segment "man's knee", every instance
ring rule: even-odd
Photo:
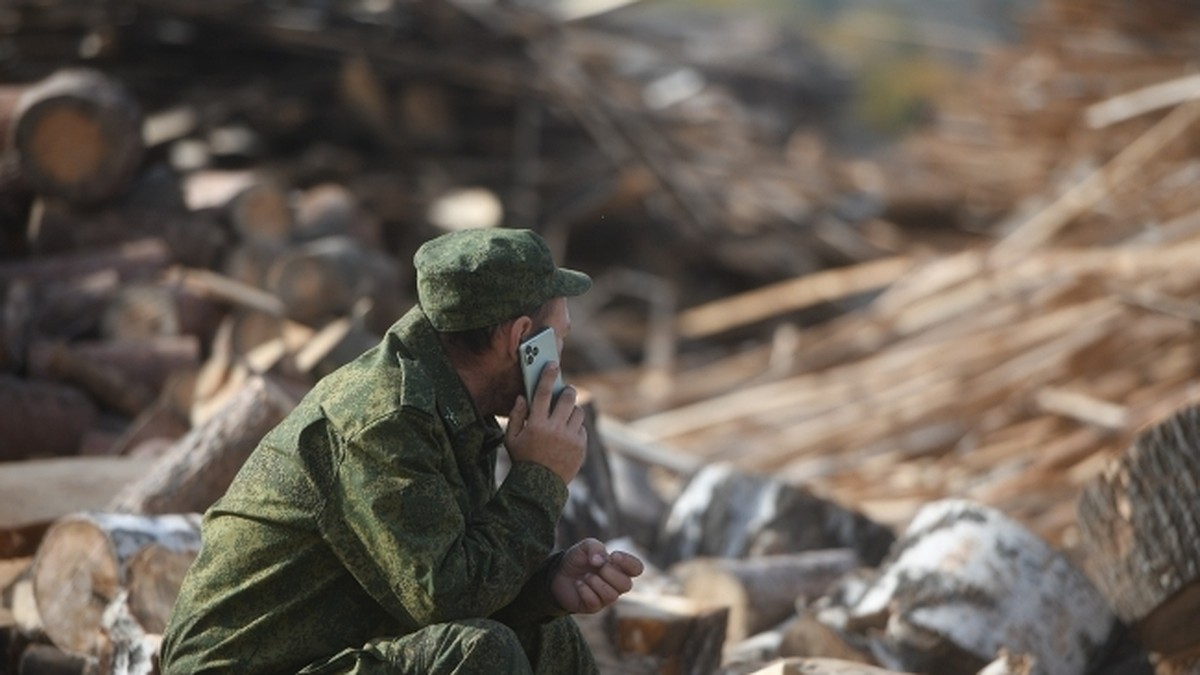
[[[524,659],[524,650],[516,633],[508,625],[489,619],[468,619],[453,623],[464,648],[464,652],[467,656],[489,658],[498,658],[502,655],[511,655]]]

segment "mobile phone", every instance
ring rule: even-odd
[[[547,363],[559,360],[556,338],[553,328],[547,327],[520,343],[518,349],[526,396],[526,401],[531,404],[542,371]],[[560,369],[553,386],[553,392],[554,398],[565,387]]]

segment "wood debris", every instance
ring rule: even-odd
[[[1186,554],[1168,556],[1169,573],[1150,579],[1111,571],[1138,568],[1165,526],[1192,534],[1193,517],[1127,486],[1166,480],[1143,465],[1146,456],[1189,467],[1188,444],[1145,446],[1142,432],[1198,401],[1200,210],[1195,139],[1200,106],[1194,59],[1200,12],[1176,1],[1046,0],[1027,18],[1021,43],[996,48],[969,81],[933,103],[931,121],[880,157],[846,159],[822,138],[842,114],[853,83],[820,49],[782,27],[734,17],[712,22],[631,2],[563,2],[557,15],[490,1],[317,3],[151,0],[12,0],[0,14],[0,400],[0,461],[53,477],[41,497],[0,519],[0,552],[27,572],[5,575],[0,613],[0,672],[150,672],[165,609],[187,551],[149,562],[154,609],[141,605],[130,556],[52,554],[54,526],[201,513],[225,487],[248,450],[321,376],[362,352],[413,302],[412,251],[444,230],[501,224],[539,229],[563,263],[592,273],[596,286],[577,305],[568,375],[589,394],[590,462],[574,486],[560,537],[628,535],[652,567],[638,593],[582,623],[606,672],[787,673],[945,672],[1088,673],[1189,672],[1196,644],[1172,626],[1195,614],[1197,576]],[[1087,602],[1046,600],[1094,649],[1044,650],[1037,639],[973,641],[957,633],[971,621],[929,623],[887,574],[921,546],[892,542],[924,508],[952,497],[980,517],[959,522],[971,535],[1055,566]],[[1030,621],[1002,609],[1026,595],[965,574],[978,560],[962,550],[928,584],[950,583],[1028,633]],[[106,565],[104,592],[48,601],[44,578]],[[56,501],[73,478],[43,461],[105,462],[104,476],[137,476]],[[845,622],[818,610],[842,601]],[[1072,572],[1083,565],[1104,599]],[[725,600],[698,596],[720,584]]]

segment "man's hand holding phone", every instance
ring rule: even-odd
[[[587,433],[584,424],[584,413],[576,404],[576,390],[570,386],[563,387],[556,400],[554,394],[556,382],[561,382],[561,372],[558,362],[554,359],[541,368],[531,400],[519,395],[510,414],[505,436],[505,444],[513,461],[533,461],[548,467],[568,484],[578,472],[583,462],[587,441]]]

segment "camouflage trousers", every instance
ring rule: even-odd
[[[486,674],[555,675],[596,675],[598,670],[589,648],[573,619],[567,616],[545,623],[514,629],[504,624],[486,619],[473,619],[434,625],[400,638],[375,638],[361,648],[345,650],[329,659],[309,665],[299,675],[463,675]]]

